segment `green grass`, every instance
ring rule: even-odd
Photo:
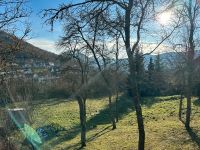
[[[189,135],[182,122],[178,120],[179,96],[167,97],[145,98],[142,101],[143,112],[146,135],[146,141],[145,146],[147,150],[193,150],[200,149],[199,145],[200,139],[200,108],[198,100],[193,99],[192,112],[192,119],[191,124],[192,130]],[[138,134],[136,118],[132,100],[125,96],[121,96],[119,103],[120,120],[117,124],[117,130],[111,130],[109,116],[109,112],[107,106],[108,102],[107,98],[95,99],[89,99],[87,102],[87,125],[88,129],[87,136],[88,140],[86,150],[128,150],[137,149]],[[33,116],[33,127],[36,128],[49,125],[53,125],[58,130],[57,134],[44,142],[43,149],[50,149],[61,150],[63,149],[72,150],[80,148],[80,133],[79,118],[78,103],[75,101],[51,99],[47,101],[38,101],[33,104],[34,109]],[[186,103],[184,99],[184,108],[186,107]]]

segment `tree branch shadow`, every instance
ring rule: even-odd
[[[180,120],[184,125],[185,123],[185,121],[181,118],[179,118],[179,122]]]
[[[194,99],[193,104],[196,106],[200,106],[200,98],[199,98],[195,100]]]
[[[109,107],[105,107],[105,108],[99,111],[100,112],[96,114],[90,118],[87,122],[87,132],[93,130],[98,126],[96,125],[109,125],[100,131],[95,131],[98,133],[95,133],[90,137],[86,140],[89,141],[87,142],[92,141],[105,134],[111,131],[111,129],[108,129],[111,127],[110,123],[111,123],[109,111]],[[80,126],[79,124],[75,124],[72,128],[59,132],[56,137],[52,138],[49,144],[53,146],[58,145],[64,142],[69,141],[73,139],[78,135],[79,135],[81,131]],[[119,97],[118,106],[118,114],[119,119],[121,119],[126,115],[135,110],[134,107],[133,101],[130,97],[125,94],[124,94]],[[143,105],[150,107],[154,104],[160,101],[176,100],[178,98],[176,97],[171,97],[164,99],[156,98],[144,97],[146,98],[142,98],[141,103]],[[73,145],[67,145],[69,146],[65,149],[80,149],[80,143],[77,143]],[[115,103],[113,98],[113,106],[115,106]],[[52,102],[55,104],[55,101]]]
[[[87,141],[89,142],[94,140],[99,137],[113,130],[111,129],[112,126],[111,125],[104,128],[104,129],[96,133],[92,136],[90,138],[89,137]],[[110,127],[110,130],[107,129],[109,129]]]
[[[107,130],[109,129],[111,125],[110,124],[111,122],[109,112],[109,107],[103,108],[105,109],[100,110],[98,114],[96,114],[90,118],[87,122],[87,132],[93,130],[98,126],[96,125],[109,125],[99,132],[95,133],[93,136],[86,140],[88,141],[92,141],[106,133],[110,132],[112,130]],[[52,146],[53,145],[58,145],[62,143],[73,139],[79,134],[80,134],[81,129],[79,124],[75,124],[71,129],[64,131],[60,132],[57,137],[50,142]],[[125,94],[124,94],[119,97],[118,106],[119,119],[122,119],[123,117],[124,116],[135,110],[134,107],[133,101],[130,97]],[[150,107],[155,103],[162,101],[172,100],[176,99],[176,97],[172,97],[165,99],[156,98],[152,99],[153,98],[145,97],[147,98],[143,98],[141,102],[142,104]],[[73,147],[73,149],[77,149],[77,146],[80,146],[80,142],[78,145],[78,143],[73,146],[74,145],[68,145],[70,146],[66,148],[69,149]],[[113,102],[113,107],[115,104],[115,102]]]
[[[87,132],[96,128],[98,124],[99,125],[103,125],[110,124],[111,122],[109,112],[109,107],[107,107],[103,109],[97,114],[96,114],[87,121]],[[66,131],[61,132],[56,139],[52,139],[51,145],[58,145],[64,142],[71,140],[77,136],[81,132],[80,125],[78,124]],[[130,109],[132,111],[134,111],[133,105],[133,101],[128,97],[124,95],[122,95],[119,99],[118,103],[119,105],[119,118],[120,118],[129,113],[130,113]],[[92,137],[87,140],[87,141],[91,141],[97,138],[110,131],[107,131],[110,126],[110,125],[104,129],[98,133],[97,133]],[[115,103],[112,104],[115,105]],[[77,147],[76,144],[75,147]],[[71,149],[71,146],[70,147]]]
[[[96,139],[109,132],[112,131],[111,126],[112,128],[111,124],[110,126],[108,126],[104,128],[100,131],[96,133],[89,138],[88,137],[87,142],[90,142]],[[75,145],[70,145],[64,148],[65,149],[69,149],[78,150],[85,149],[79,145],[81,145],[80,141],[79,143],[73,144]]]
[[[189,127],[190,128],[186,128],[186,130],[191,138],[193,142],[195,142],[198,146],[200,150],[200,136],[195,132],[193,128]],[[179,118],[179,119],[183,124],[184,126],[185,124],[185,120],[183,118]]]
[[[200,150],[200,138],[197,133],[196,134],[193,128],[188,128],[190,129],[186,129],[192,140],[193,141],[198,145],[198,146]]]

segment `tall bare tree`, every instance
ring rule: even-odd
[[[100,19],[102,15],[101,14],[105,6],[99,6],[99,9],[95,9],[91,11],[80,11],[75,14],[70,14],[70,13],[66,16],[65,17],[66,21],[65,28],[65,34],[62,40],[66,43],[74,38],[79,39],[79,45],[84,45],[84,47],[88,49],[93,57],[99,71],[103,78],[103,79],[107,86],[107,90],[109,94],[109,98],[108,99],[109,101],[110,115],[113,128],[114,130],[116,127],[116,125],[113,112],[112,105],[112,91],[111,84],[106,74],[108,61],[107,63],[107,56],[108,52],[106,52],[104,43],[102,40],[103,33],[102,28],[105,28],[105,24],[104,26],[103,23]]]
[[[188,130],[190,127],[191,109],[191,103],[192,89],[193,83],[192,78],[194,71],[194,63],[195,45],[194,41],[195,27],[195,23],[198,11],[199,11],[199,7],[200,8],[197,0],[193,3],[193,1],[191,0],[189,0],[189,3],[185,3],[186,10],[186,14],[188,17],[189,22],[188,26],[189,34],[188,44],[187,55],[187,66],[186,71],[187,69],[186,90],[187,104],[186,119],[185,126]]]
[[[5,94],[10,92],[7,91],[6,86],[6,81],[8,77],[7,71],[12,68],[13,59],[13,55],[15,52],[20,50],[21,44],[24,39],[30,31],[29,28],[25,27],[24,26],[23,30],[21,26],[19,30],[19,28],[20,22],[24,22],[26,17],[28,17],[30,13],[26,6],[26,1],[24,0],[1,0],[0,3],[0,27],[1,33],[0,33],[2,37],[0,41],[0,73],[1,71],[0,80],[1,84],[0,85],[0,92],[3,92],[4,94],[0,97],[2,102],[2,99],[6,99],[6,95],[10,98],[10,94]],[[5,139],[5,147],[1,147],[3,150],[3,148],[8,149],[15,149],[15,146],[12,145],[9,140],[7,132],[9,128],[7,124],[5,123],[3,127],[5,134],[4,141]],[[20,33],[21,31],[23,32],[16,37],[15,32]],[[7,33],[8,37],[4,37]],[[1,113],[1,115],[6,115],[3,113]],[[4,117],[6,116],[1,116]]]
[[[192,90],[194,85],[195,79],[195,69],[196,71],[195,56],[196,50],[199,46],[199,39],[198,41],[199,35],[198,36],[197,32],[199,29],[200,6],[198,0],[187,0],[185,1],[180,1],[177,3],[179,7],[177,9],[177,13],[179,17],[180,17],[182,22],[180,27],[177,31],[175,36],[174,45],[175,49],[182,60],[181,68],[180,72],[182,69],[182,74],[184,77],[182,82],[184,87],[184,91],[187,101],[186,118],[185,125],[186,129],[190,129],[191,112],[192,112],[191,108],[191,104]]]
[[[147,29],[143,26],[149,21],[155,21],[155,6],[161,7],[161,3],[165,4],[172,1],[166,1],[140,0],[129,0],[125,1],[117,0],[89,0],[83,2],[67,4],[60,5],[60,7],[56,9],[50,9],[44,10],[44,15],[47,19],[46,22],[52,24],[52,28],[55,20],[66,21],[66,25],[71,32],[68,36],[69,38],[77,33],[75,32],[77,31],[82,33],[79,36],[86,42],[88,47],[92,52],[95,60],[100,71],[102,71],[102,69],[95,51],[98,39],[97,37],[101,35],[101,31],[108,27],[113,28],[119,31],[123,40],[126,53],[128,57],[130,77],[130,85],[135,108],[136,112],[138,127],[139,134],[138,149],[143,150],[145,143],[145,133],[141,106],[140,101],[140,97],[138,87],[138,83],[137,79],[139,75],[136,69],[134,54],[136,50],[141,42],[142,34]],[[148,54],[154,52],[173,32],[175,28],[171,30],[169,28],[165,35],[162,35],[162,37],[155,47]],[[103,20],[102,19],[105,15],[109,16],[109,21]],[[82,30],[90,23],[92,28],[86,28],[86,30]],[[94,37],[90,41],[86,40],[86,37],[90,37]],[[116,9],[118,9],[118,13],[114,15],[112,14]],[[71,21],[72,17],[75,21],[71,25]],[[136,39],[133,43],[132,41],[132,37]],[[105,77],[105,82],[109,83]],[[113,118],[113,128],[115,127]],[[76,26],[77,23],[82,25]],[[122,28],[117,28],[120,26]]]
[[[80,120],[81,132],[81,145],[82,147],[86,146],[86,101],[88,97],[89,85],[88,81],[89,75],[89,60],[87,51],[88,50],[83,47],[78,47],[78,45],[81,46],[77,42],[77,41],[72,43],[68,43],[63,39],[62,38],[59,44],[59,45],[66,49],[65,50],[67,51],[62,54],[63,59],[64,57],[63,62],[65,64],[61,65],[63,66],[62,71],[64,74],[64,79],[70,79],[71,84],[73,85],[72,87],[73,95],[76,99],[78,103],[79,107]]]
[[[27,36],[30,31],[30,27],[28,23],[26,22],[26,18],[30,15],[30,11],[26,6],[26,1],[24,0],[1,0],[0,3],[0,28],[2,37],[0,41],[0,47],[1,45],[0,52],[0,71],[2,72],[6,72],[6,70],[10,65],[8,64],[12,63],[13,59],[13,54],[18,51],[22,49],[22,43],[23,41]],[[2,77],[1,80],[5,76],[0,76]]]

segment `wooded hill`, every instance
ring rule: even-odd
[[[35,46],[15,36],[10,34],[3,31],[0,31],[0,48],[1,58],[4,57],[4,59],[7,59],[9,55],[10,56],[16,60],[19,60],[23,58],[28,59],[32,58],[41,59],[46,61],[55,62],[57,58],[58,55],[55,54],[42,49]]]

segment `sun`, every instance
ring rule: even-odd
[[[164,12],[158,15],[157,18],[158,22],[162,25],[168,25],[170,23],[172,15],[172,12],[170,11],[166,12]]]

